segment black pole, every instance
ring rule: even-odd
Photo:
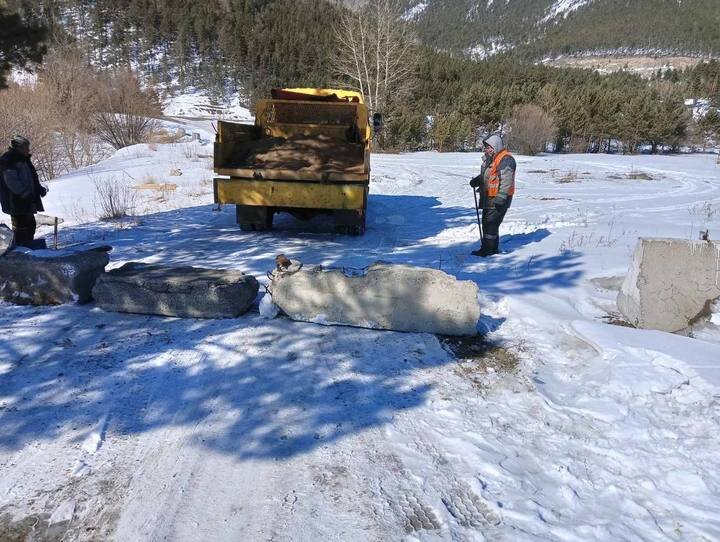
[[[472,188],[474,196],[476,213],[477,217],[477,221],[479,230],[481,244],[483,235],[481,221],[478,199],[476,190],[474,187]]]

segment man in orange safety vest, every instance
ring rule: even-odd
[[[515,190],[515,183],[516,161],[506,149],[503,141],[500,135],[494,134],[483,141],[484,151],[484,159],[480,174],[471,180],[470,184],[480,195],[479,199],[482,210],[482,229],[481,248],[471,253],[477,256],[486,257],[499,253],[499,229],[507,211],[510,207]]]

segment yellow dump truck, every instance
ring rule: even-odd
[[[276,212],[288,212],[301,219],[307,219],[319,213],[333,214],[337,232],[360,235],[364,233],[370,173],[370,149],[372,130],[362,95],[351,91],[326,89],[278,89],[272,91],[272,98],[257,102],[255,124],[251,125],[219,121],[215,146],[214,168],[219,177],[214,180],[215,202],[219,204],[236,204],[238,224],[246,231],[270,229]]]

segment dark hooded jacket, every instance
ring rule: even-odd
[[[10,215],[34,214],[44,210],[41,198],[45,195],[46,191],[39,181],[37,172],[31,161],[29,156],[24,156],[15,149],[11,148],[0,157],[0,202],[3,212]]]
[[[500,179],[500,184],[498,194],[493,198],[486,197],[487,185],[489,179],[492,160],[488,161],[484,161],[479,175],[470,181],[470,185],[474,188],[481,188],[481,204],[483,208],[493,208],[504,205],[510,201],[515,190],[516,161],[511,155],[507,154],[500,162],[498,168]],[[506,148],[500,136],[493,135],[482,142],[485,144],[490,144],[495,149],[496,153],[500,153]]]

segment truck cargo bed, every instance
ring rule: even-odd
[[[353,174],[365,174],[365,149],[363,144],[346,142],[324,136],[307,137],[302,135],[287,138],[275,137],[268,137],[244,143],[238,161],[227,163],[223,169],[286,170],[316,174],[330,173]]]
[[[238,223],[244,231],[264,231],[272,228],[274,213],[288,212],[301,219],[307,219],[318,214],[333,214],[336,232],[361,235],[365,228],[365,214],[369,190],[371,130],[368,113],[361,94],[353,91],[325,89],[283,89],[272,93],[274,99],[257,101],[255,108],[255,123],[251,125],[218,121],[213,168],[221,178],[214,178],[214,199],[219,204],[235,204]]]

